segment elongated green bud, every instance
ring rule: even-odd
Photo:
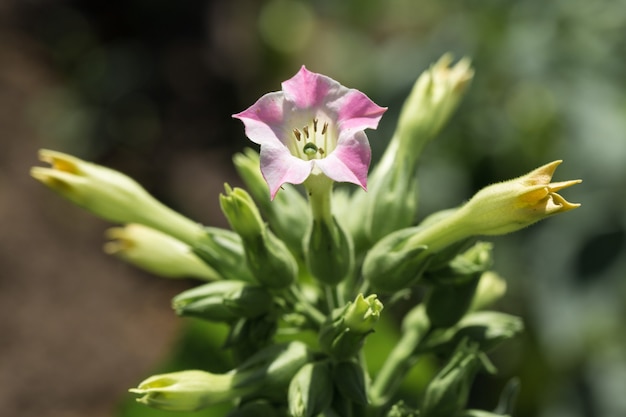
[[[226,195],[220,195],[220,205],[232,228],[241,236],[246,256],[247,263],[249,268],[258,282],[270,288],[278,289],[287,287],[296,279],[298,267],[296,260],[283,242],[271,232],[261,218],[259,211],[251,197],[245,190],[238,188],[232,189],[226,184]]]
[[[163,410],[184,412],[189,411],[196,411],[221,402],[232,400],[252,389],[237,389],[233,388],[234,373],[218,375],[203,371],[191,370],[153,376],[140,383],[138,387],[129,390],[130,392],[141,395],[137,401],[146,405]]]
[[[309,350],[302,342],[292,342],[284,345],[274,345],[260,351],[240,366],[225,374],[215,374],[203,371],[193,370],[156,375],[147,379],[139,384],[138,388],[133,388],[128,391],[140,395],[137,401],[158,409],[172,411],[196,411],[212,405],[231,400],[245,395],[251,397],[282,392],[282,401],[286,401],[284,393],[290,381],[296,373],[310,358]]]
[[[492,244],[480,241],[471,248],[451,261],[446,269],[438,271],[430,280],[431,286],[425,300],[426,313],[432,326],[436,328],[443,327],[449,327],[457,323],[468,311],[472,301],[481,276],[492,264]]]
[[[122,228],[112,228],[107,230],[106,236],[113,240],[104,244],[104,251],[109,254],[117,256],[127,262],[161,277],[172,278],[197,278],[211,281],[221,279],[221,275],[198,257],[188,245],[168,235],[151,228],[138,224],[129,224]]]
[[[216,270],[227,280],[237,280],[249,282],[254,282],[255,280],[246,262],[246,257],[242,241],[239,235],[232,231],[213,227],[205,227],[203,236],[192,246],[194,253],[206,263]]]
[[[445,417],[456,416],[465,408],[473,380],[477,372],[482,369],[486,369],[491,372],[496,371],[485,355],[477,349],[477,345],[467,345],[462,343],[457,349],[453,356],[446,366],[436,375],[427,388],[420,410],[420,417]]]
[[[250,318],[257,317],[270,311],[273,305],[273,299],[271,295],[265,288],[240,281],[218,281],[193,288],[178,295],[172,300],[172,306],[178,315],[194,317],[215,321],[231,321],[243,318]]]
[[[366,390],[366,385],[364,371],[362,366],[354,361],[342,361],[335,363],[332,369],[332,378],[336,390],[342,395],[350,401],[360,405],[367,405],[368,402]]]
[[[370,176],[368,193],[360,192],[355,193],[353,205],[359,212],[350,214],[353,221],[348,221],[349,230],[356,236],[355,241],[357,252],[396,230],[411,226],[414,222],[417,210],[418,196],[416,173],[418,160],[424,145],[436,136],[455,110],[474,74],[468,59],[463,59],[452,66],[452,55],[446,54],[419,76],[402,108],[396,130],[384,154]],[[366,241],[364,242],[359,231],[364,229]]]
[[[331,378],[330,367],[328,362],[317,362],[306,364],[299,370],[291,381],[289,386],[288,395],[289,410],[292,417],[312,417],[316,416],[327,408],[331,403],[333,396],[333,382]]]
[[[50,164],[52,168],[36,167],[31,168],[31,176],[77,205],[104,219],[118,223],[137,223],[156,229],[192,246],[203,236],[203,227],[160,203],[133,179],[117,171],[95,164],[87,162],[73,156],[49,150],[39,150],[39,159]]]
[[[408,287],[417,281],[428,265],[429,259],[421,255],[428,249],[423,245],[409,245],[411,238],[421,229],[417,228],[407,228],[395,232],[380,240],[367,254],[364,260],[362,272],[364,277],[371,285],[374,290],[388,293],[395,292]]]

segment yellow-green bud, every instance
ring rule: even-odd
[[[430,258],[436,260],[439,253],[454,244],[464,245],[464,240],[474,236],[504,234],[518,230],[549,216],[571,210],[581,205],[567,202],[556,191],[581,182],[577,180],[554,183],[550,183],[554,171],[561,161],[555,161],[518,178],[486,187],[480,191],[464,205],[457,209],[448,211],[415,228],[402,229],[387,236],[378,242],[366,255],[363,266],[363,275],[377,290],[390,291],[397,291],[413,283],[418,275],[423,272],[424,264]],[[443,259],[448,258],[448,254],[444,253]],[[459,249],[454,247],[453,253]]]
[[[217,280],[222,278],[219,273],[202,261],[192,250],[190,246],[168,235],[149,227],[138,224],[129,224],[124,227],[107,229],[106,237],[113,240],[104,244],[104,251],[109,254],[114,255],[138,267],[162,277],[173,278],[197,278],[205,280]]]
[[[287,287],[295,280],[298,270],[297,262],[284,243],[272,233],[263,221],[256,205],[249,194],[245,190],[238,188],[232,189],[226,184],[226,195],[220,195],[220,205],[232,228],[239,234],[242,239],[248,267],[258,282],[268,287],[278,289]]]
[[[142,396],[136,400],[146,405],[163,410],[174,411],[194,411],[222,402],[232,400],[251,391],[251,387],[236,389],[233,385],[235,373],[218,375],[198,370],[189,370],[152,376],[139,384],[138,388],[128,389],[131,392]]]
[[[117,171],[65,154],[48,150],[39,150],[39,159],[50,164],[52,168],[36,167],[31,168],[31,176],[77,205],[104,219],[118,223],[136,223],[145,225],[170,235],[192,246],[201,238],[204,232],[202,227],[160,203],[133,179]]]
[[[416,175],[417,161],[425,144],[437,135],[456,108],[474,74],[468,59],[463,59],[451,67],[452,55],[446,54],[419,76],[402,108],[396,130],[383,156],[371,174],[367,193],[361,192],[354,193],[353,205],[360,213],[351,213],[346,223],[355,238],[355,245],[359,253],[367,243],[371,244],[392,232],[412,225],[416,216],[418,195]]]
[[[217,321],[231,321],[241,318],[252,318],[257,317],[270,311],[273,305],[273,299],[270,293],[263,287],[239,281],[218,281],[193,288],[183,292],[172,299],[172,306],[178,315],[195,317]]]
[[[311,359],[307,346],[300,342],[292,342],[287,344],[271,346],[258,352],[237,368],[225,374],[217,374],[196,370],[176,372],[152,376],[139,384],[138,388],[129,389],[130,392],[141,395],[137,401],[158,409],[173,411],[195,411],[222,402],[233,400],[240,396],[259,397],[270,397],[276,392],[285,403],[284,393],[289,383],[298,370]]]
[[[344,314],[344,325],[353,332],[365,334],[371,332],[380,318],[380,314],[383,309],[383,304],[378,300],[377,295],[372,294],[364,298],[362,294],[358,294],[354,302],[349,304]]]
[[[395,136],[400,143],[400,152],[419,153],[424,144],[436,135],[453,113],[474,75],[470,60],[465,58],[452,65],[453,58],[451,54],[445,54],[434,64],[420,75],[415,84],[401,111]]]
[[[382,303],[378,300],[376,295],[372,294],[365,298],[360,293],[353,302],[348,303],[346,306],[334,310],[331,316],[323,325],[319,334],[319,339],[320,347],[327,353],[333,356],[335,359],[342,360],[348,359],[355,355],[362,347],[367,336],[373,332],[383,307]]]
[[[458,215],[462,217],[461,224],[470,233],[476,235],[501,235],[521,229],[547,217],[577,208],[580,204],[569,203],[556,192],[583,181],[575,180],[551,183],[552,176],[562,161],[557,160],[536,169],[518,178],[485,187],[473,196],[459,211]]]
[[[330,406],[333,396],[333,385],[328,362],[317,362],[306,364],[298,371],[289,384],[288,397],[289,410],[292,417],[313,417],[318,415]]]

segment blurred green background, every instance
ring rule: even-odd
[[[379,129],[368,134],[377,158],[390,138],[401,105],[416,77],[445,52],[471,57],[477,74],[456,115],[438,138],[426,147],[420,170],[421,215],[459,204],[485,184],[515,177],[549,161],[563,159],[554,180],[582,178],[585,182],[563,193],[570,202],[583,202],[582,208],[495,240],[496,270],[508,280],[509,292],[498,308],[524,316],[527,332],[494,355],[501,374],[477,380],[471,404],[491,409],[506,379],[519,375],[522,386],[516,417],[620,417],[626,415],[626,38],[626,0],[425,1],[421,0],[248,0],[200,1],[133,0],[121,1],[6,0],[0,8],[0,225],[0,409],[12,416],[157,416],[131,404],[124,391],[154,372],[191,367],[225,370],[228,361],[219,347],[225,330],[176,319],[170,311],[169,298],[194,283],[156,280],[100,253],[104,223],[65,203],[28,178],[28,168],[36,163],[36,149],[45,147],[67,152],[127,172],[163,201],[206,225],[225,226],[216,198],[225,181],[238,185],[229,157],[247,144],[241,125],[230,117],[295,73],[302,64],[368,94],[378,104],[389,107]],[[389,343],[393,322],[374,336],[369,344]],[[200,415],[224,415],[222,409]]]

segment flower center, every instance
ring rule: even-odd
[[[314,118],[309,124],[299,128],[294,128],[292,132],[295,139],[290,148],[293,154],[301,159],[310,160],[323,158],[326,154],[334,149],[335,145],[333,138],[328,136],[331,134],[328,122],[320,122],[318,118]]]

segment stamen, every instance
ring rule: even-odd
[[[323,156],[325,153],[324,149],[320,147],[318,150],[318,152],[321,153],[319,154]]]
[[[325,135],[326,132],[328,127],[328,122],[325,122],[322,129],[321,134],[324,135]]]
[[[313,129],[316,134],[317,131],[317,126],[318,120],[316,117],[313,121]]]
[[[296,137],[297,141],[300,141],[301,139],[301,134],[299,130],[297,129],[293,129],[294,136]]]
[[[306,127],[303,127],[303,131],[305,135],[306,138],[309,139],[309,133],[308,126],[304,126]]]

